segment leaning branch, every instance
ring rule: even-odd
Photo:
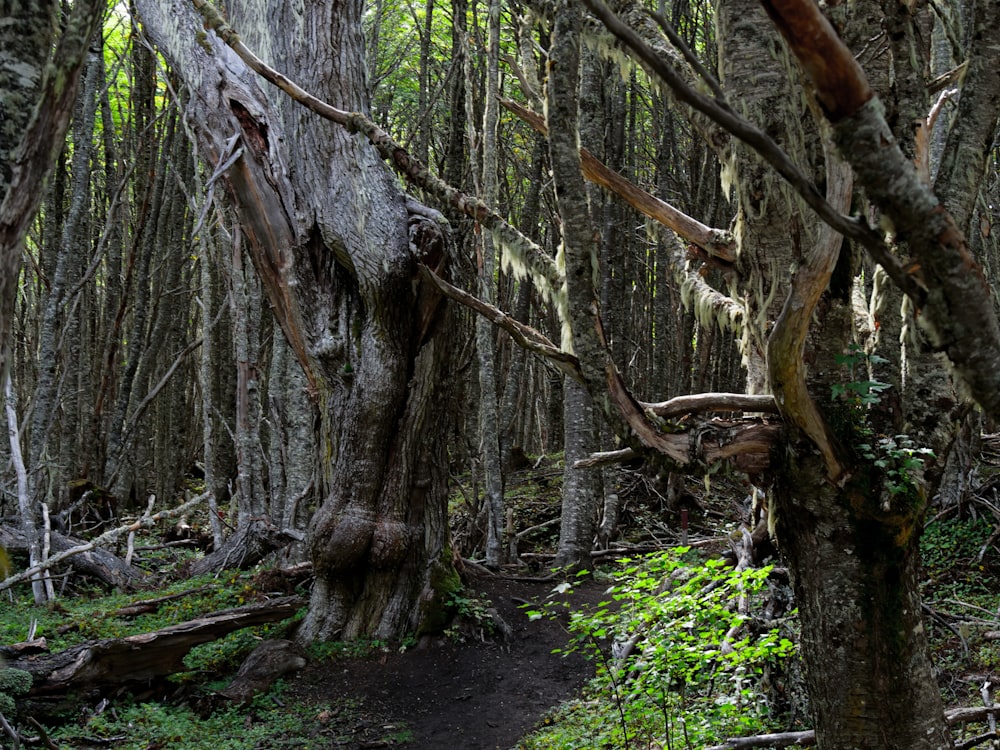
[[[540,356],[557,367],[561,371],[575,380],[583,382],[577,357],[556,347],[549,339],[537,330],[518,321],[505,313],[496,306],[491,305],[447,282],[426,266],[421,266],[420,271],[423,277],[432,283],[446,297],[478,313],[510,335],[519,346]]]
[[[563,278],[553,259],[542,249],[487,206],[484,202],[453,187],[432,173],[421,161],[410,154],[388,134],[363,114],[339,109],[310,94],[284,75],[267,65],[248,48],[211,3],[201,0],[191,0],[209,27],[256,73],[280,89],[294,100],[325,119],[343,126],[350,132],[363,134],[381,155],[397,172],[440,200],[491,230],[505,249],[530,270],[535,280],[541,280],[554,293],[562,288]]]
[[[736,263],[736,243],[731,233],[725,230],[709,227],[639,187],[616,171],[608,167],[585,148],[580,148],[581,167],[584,177],[616,195],[639,212],[671,229],[684,239],[700,248],[713,257],[728,263]],[[548,129],[542,116],[512,100],[501,99],[503,106],[543,136],[547,135]]]
[[[210,493],[206,492],[173,509],[167,509],[152,515],[146,515],[131,523],[110,530],[90,541],[67,549],[38,564],[32,566],[27,569],[0,581],[0,591],[5,590],[44,571],[49,569],[69,558],[113,542],[123,535],[133,532],[139,529],[152,527],[160,520],[180,515],[191,510],[208,498]]]

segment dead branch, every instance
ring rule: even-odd
[[[160,520],[184,513],[194,508],[206,499],[210,493],[204,493],[175,508],[165,510],[150,516],[145,516],[136,521],[108,531],[91,541],[68,548],[54,555],[48,559],[21,572],[13,575],[0,582],[0,592],[60,563],[76,555],[96,549],[100,546],[114,542],[121,536],[137,529],[150,527]]]
[[[776,414],[778,409],[773,397],[769,395],[753,395],[737,393],[703,393],[676,397],[664,402],[650,403],[640,402],[640,406],[662,418],[672,418],[694,413],[713,412],[756,412]]]
[[[118,617],[134,617],[139,615],[157,611],[162,604],[206,591],[211,590],[216,587],[209,585],[205,585],[197,588],[185,590],[177,593],[154,598],[146,599],[133,602],[110,613],[111,616]]]
[[[575,468],[589,468],[620,464],[640,457],[639,452],[629,448],[612,451],[600,452],[593,453],[587,458],[576,461],[573,466]]]
[[[580,148],[581,167],[584,177],[616,195],[639,212],[672,230],[685,240],[702,249],[712,257],[731,264],[736,262],[735,240],[728,231],[707,226],[639,187],[617,172],[609,168],[585,148]],[[501,104],[543,136],[547,134],[547,127],[542,116],[511,100],[501,98]]]
[[[807,731],[764,734],[750,737],[736,738],[728,738],[723,744],[706,748],[704,750],[741,750],[748,748],[766,747],[771,748],[782,748],[795,745],[800,746],[811,746],[815,744],[815,733],[812,729]]]
[[[806,731],[769,734],[738,738],[728,738],[723,744],[706,748],[704,750],[740,750],[759,747],[778,748],[793,746],[811,746],[815,744],[815,732],[811,729]],[[945,710],[945,721],[950,725],[986,720],[990,714],[996,711],[996,706],[989,707],[957,708]],[[955,750],[970,748],[995,738],[996,734],[991,732],[980,735],[963,742],[956,742]]]
[[[555,346],[546,336],[535,329],[516,320],[495,306],[487,303],[447,282],[425,266],[421,266],[420,270],[423,277],[431,282],[443,295],[476,312],[507,332],[520,346],[540,356],[576,381],[583,381],[577,358]]]

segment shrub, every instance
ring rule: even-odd
[[[625,747],[657,742],[668,748],[699,744],[699,738],[713,745],[716,738],[762,731],[773,716],[763,693],[768,672],[795,653],[793,643],[781,634],[779,624],[767,623],[750,613],[766,585],[770,568],[736,571],[720,560],[698,560],[687,548],[680,548],[627,562],[605,600],[591,610],[569,612],[570,643],[565,652],[582,651],[596,660],[598,671],[590,689],[599,699],[574,705],[568,723],[557,722],[537,736],[538,744],[526,743],[526,747],[583,747],[573,737],[576,728],[586,726],[591,746]],[[551,604],[528,614],[534,617],[558,615],[560,605]],[[614,714],[585,718],[579,713],[589,705],[591,714],[613,705]],[[557,588],[564,593],[569,584]]]

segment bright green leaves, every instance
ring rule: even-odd
[[[723,559],[702,560],[688,548],[678,548],[635,560],[625,560],[603,600],[591,608],[569,612],[570,643],[563,653],[584,652],[598,663],[598,676],[591,688],[611,698],[617,710],[617,721],[605,715],[607,736],[620,746],[628,747],[638,737],[665,739],[668,747],[677,742],[694,741],[692,734],[714,737],[751,733],[764,729],[770,713],[761,691],[765,684],[796,651],[790,635],[789,618],[768,623],[760,614],[768,587],[771,568],[737,571]],[[549,603],[529,614],[535,617],[556,616],[569,606],[554,597],[568,592],[570,584],[557,586]]]

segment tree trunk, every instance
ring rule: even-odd
[[[502,434],[500,427],[497,385],[497,353],[493,326],[483,316],[477,316],[475,323],[477,349],[479,361],[480,419],[480,450],[484,471],[484,487],[488,519],[486,549],[486,564],[495,567],[504,563],[503,531],[505,522],[504,503],[504,481],[500,441]],[[490,0],[488,7],[488,30],[486,86],[482,138],[482,174],[479,191],[486,205],[495,205],[497,194],[497,143],[499,68],[500,8],[499,0]],[[479,287],[481,299],[488,304],[495,304],[497,296],[496,261],[496,246],[490,233],[481,233],[479,237]]]
[[[601,472],[599,468],[577,468],[572,464],[597,450],[596,416],[588,392],[578,383],[567,379],[564,384],[565,462],[562,496],[560,531],[554,566],[562,568],[589,568],[591,559],[590,553],[594,545],[597,511],[601,498]]]
[[[775,489],[779,546],[790,566],[801,625],[800,645],[819,748],[826,750],[948,750],[953,746],[943,716],[943,706],[929,658],[919,592],[919,542],[922,513],[916,508],[889,514],[880,509],[879,491],[866,483],[870,476],[863,473],[840,491],[825,479],[823,463],[809,446],[801,446],[784,467],[781,484]]]
[[[213,165],[236,156],[224,179],[258,273],[282,329],[303,366],[319,408],[318,455],[322,503],[313,516],[308,545],[317,578],[308,613],[298,633],[301,640],[366,637],[390,638],[443,626],[442,596],[460,584],[453,570],[446,518],[446,460],[448,324],[438,296],[419,280],[415,256],[446,274],[450,250],[438,216],[404,200],[396,181],[369,145],[275,93],[268,102],[248,69],[196,18],[185,3],[138,2],[144,25],[192,92],[189,110],[203,156]],[[229,19],[249,47],[280,64],[303,87],[339,108],[367,111],[360,0],[329,0],[298,7],[262,2],[229,3]],[[241,134],[239,144],[226,141],[233,132]]]

